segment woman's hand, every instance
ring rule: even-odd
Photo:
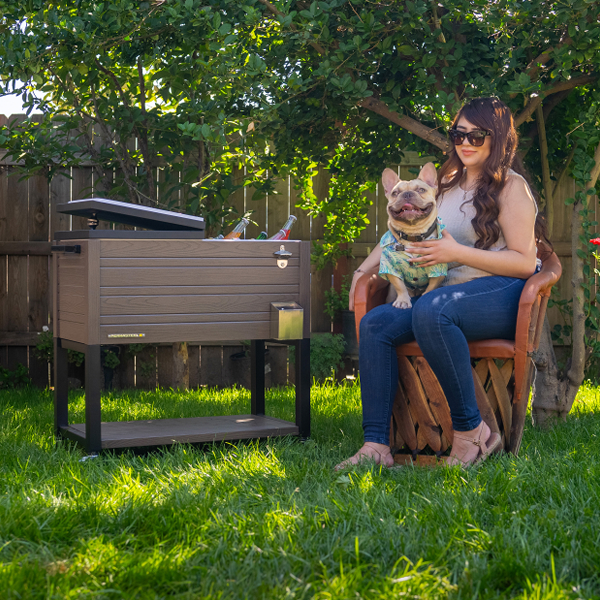
[[[444,263],[456,262],[460,262],[460,252],[463,246],[457,242],[445,228],[442,232],[442,238],[435,240],[428,240],[421,242],[409,242],[410,245],[405,248],[407,252],[421,256],[410,260],[411,263],[423,267],[428,267]]]

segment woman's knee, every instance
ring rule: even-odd
[[[417,334],[424,329],[432,327],[438,323],[446,302],[443,301],[445,295],[442,291],[438,289],[422,296],[414,305],[412,318],[413,328]]]
[[[388,321],[388,317],[385,315],[385,311],[381,310],[382,307],[377,307],[366,313],[361,320],[359,330],[360,328],[360,337],[373,335],[372,334],[380,331]]]

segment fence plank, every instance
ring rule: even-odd
[[[55,239],[55,233],[58,231],[68,231],[71,229],[70,216],[57,212],[56,208],[58,204],[71,201],[71,179],[64,174],[55,174],[50,183],[50,229],[51,239]]]
[[[93,168],[81,166],[72,169],[72,199],[74,200],[91,198],[93,194]],[[73,216],[71,226],[73,230],[88,230],[87,219],[79,216]]]
[[[189,385],[190,389],[197,389],[200,385],[200,346],[188,344],[188,354],[189,376]]]
[[[173,356],[173,348],[170,344],[169,346],[158,346],[157,351],[158,385],[158,387],[166,389],[173,388],[174,383]]]
[[[311,332],[331,332],[331,321],[329,316],[324,313],[325,291],[331,289],[333,269],[329,264],[322,269],[317,271],[313,266],[311,272]]]
[[[269,359],[268,361],[271,366],[271,386],[275,387],[288,385],[288,346],[273,345],[269,345]]]
[[[276,194],[269,195],[268,200],[268,220],[270,235],[276,234],[283,226],[287,220],[290,214],[289,181],[288,177],[280,178],[275,187]],[[297,222],[294,226],[294,230],[297,224]]]
[[[377,240],[377,188],[381,186],[379,184],[374,192],[367,192],[366,197],[371,203],[367,212],[367,218],[369,223],[361,233],[356,241],[363,243],[375,243]]]
[[[246,212],[245,206],[244,193],[244,188],[240,188],[231,194],[229,198],[229,202],[234,211],[236,218],[236,223]],[[235,185],[238,185],[242,183],[244,176],[244,170],[236,167],[232,171],[232,180]],[[249,237],[245,232],[242,237],[247,238]]]
[[[298,240],[311,241],[311,218],[306,211],[296,206],[300,201],[300,190],[295,188],[296,183],[292,178],[290,181],[290,212],[295,215],[298,219],[292,231],[290,238]]]
[[[156,361],[157,347],[152,345],[144,348],[136,355],[136,388],[143,389],[152,390],[156,389],[157,382]]]
[[[118,389],[134,389],[134,384],[135,366],[133,354],[128,350],[128,346],[123,345],[119,355],[120,363],[115,370],[115,377],[116,381],[114,385],[115,389],[118,381]]]
[[[49,257],[30,255],[28,267],[28,332],[38,332],[49,323]],[[49,186],[47,173],[42,173],[29,179],[29,243],[47,243],[49,232]],[[48,383],[48,373],[47,362],[36,357],[34,348],[29,346],[29,370],[32,383],[39,387],[46,387]]]
[[[219,385],[223,387],[229,387],[235,384],[244,387],[249,388],[250,384],[249,359],[233,360],[232,355],[238,354],[244,350],[243,345],[236,345],[232,346],[223,346],[222,351],[222,360],[221,381]]]
[[[200,383],[202,386],[213,387],[220,386],[222,380],[221,376],[222,366],[222,347],[216,346],[205,346],[201,346],[200,370],[201,374],[200,379]]]
[[[245,234],[245,238],[256,238],[261,231],[266,231],[272,236],[277,230],[272,230],[271,226],[267,227],[267,198],[263,194],[256,199],[252,199],[256,189],[253,186],[245,187],[245,212],[253,211],[250,217],[251,221],[256,221],[257,225],[250,223],[246,229]]]
[[[330,174],[321,167],[319,167],[318,173],[313,180],[313,190],[316,196],[320,199],[328,197],[329,191]],[[326,222],[326,215],[320,215],[312,218],[311,227],[311,241],[319,240],[323,238],[325,231],[324,227]]]
[[[377,205],[376,226],[376,239],[378,243],[388,228],[387,221],[388,221],[387,206],[387,199],[384,191],[383,186],[380,182],[377,187],[376,198]]]
[[[15,331],[27,331],[28,323],[27,287],[28,256],[8,256],[8,293],[7,297],[8,309],[7,329]],[[14,170],[8,179],[7,201],[6,208],[7,227],[6,236],[7,241],[22,241],[28,239],[28,198],[29,188],[27,179],[20,181],[18,176]],[[28,366],[28,355],[27,346],[13,347],[8,348],[8,368],[13,369],[18,363]]]
[[[7,287],[8,267],[8,255],[0,255],[0,331],[7,331],[8,315],[8,291]],[[0,240],[6,240],[8,225],[6,210],[8,194],[8,167],[4,166],[0,166]],[[0,347],[0,365],[6,367],[7,355],[7,348],[3,343]]]

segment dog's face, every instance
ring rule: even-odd
[[[389,218],[389,224],[396,229],[410,232],[425,230],[432,224],[437,215],[436,199],[437,179],[435,166],[431,163],[427,163],[422,169],[417,179],[406,181],[400,180],[396,173],[390,169],[385,169],[382,176],[382,181],[386,197],[388,201],[387,210]]]

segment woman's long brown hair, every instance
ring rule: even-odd
[[[510,168],[525,178],[537,204],[539,196],[533,186],[521,160],[517,155],[518,137],[511,112],[507,106],[497,98],[475,98],[462,107],[452,123],[453,129],[458,123],[459,119],[463,117],[476,127],[491,132],[491,151],[478,178],[472,201],[476,213],[471,222],[478,238],[475,248],[488,249],[500,238],[500,228],[498,221],[499,209],[498,198],[507,181]],[[438,173],[438,197],[448,190],[458,185],[463,175],[463,165],[452,143],[448,160],[443,164]],[[545,220],[538,211],[535,224],[535,237],[538,244],[552,246],[548,236]]]

